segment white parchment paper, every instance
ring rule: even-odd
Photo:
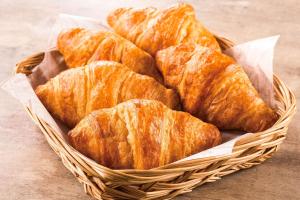
[[[46,50],[44,61],[36,67],[31,75],[27,77],[22,74],[15,75],[1,84],[1,88],[6,91],[18,100],[26,107],[28,107],[37,115],[51,126],[55,130],[60,134],[61,138],[65,139],[68,130],[62,124],[57,122],[49,113],[40,101],[34,92],[35,86],[42,84],[62,71],[66,69],[66,68],[63,58],[56,49]],[[274,101],[273,94],[273,61],[273,56],[274,48],[279,36],[274,36],[237,45],[225,51],[225,53],[235,58],[244,68],[254,86],[267,103],[273,105]],[[48,47],[55,47],[57,36],[62,29],[74,27],[83,27],[95,30],[109,29],[104,25],[94,19],[76,16],[62,14],[58,16],[57,21],[53,27],[53,30],[49,42]],[[185,158],[177,162],[212,156],[219,156],[229,154],[231,153],[235,143],[245,133],[239,132],[222,132],[223,143],[220,145]]]
[[[256,40],[237,45],[232,48],[226,50],[225,53],[233,57],[238,63],[242,65],[249,78],[256,89],[260,94],[264,101],[272,107],[274,107],[275,101],[274,103],[273,82],[273,61],[274,49],[277,42],[279,38],[279,35],[270,37]]]

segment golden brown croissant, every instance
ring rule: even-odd
[[[171,89],[167,89],[151,77],[139,74],[132,71],[124,65],[111,61],[100,61],[90,64],[85,67],[80,67],[66,70],[47,82],[46,84],[38,86],[36,90],[36,94],[48,110],[57,118],[66,123],[69,127],[73,127],[84,117],[91,112],[98,109],[112,107],[121,102],[131,99],[141,98],[142,99],[154,99],[162,102],[173,109],[178,109],[179,105],[179,98],[176,92]]]
[[[226,55],[208,48],[193,44],[180,44],[182,45],[173,46],[158,52],[156,57],[157,65],[162,73],[166,84],[167,85],[177,90],[181,98],[184,110],[204,120],[213,124],[222,129],[238,129],[251,132],[256,132],[264,130],[268,128],[274,124],[278,117],[276,113],[261,99],[258,93],[252,85],[248,77],[241,67],[230,57]]]
[[[83,154],[105,166],[116,169],[126,169],[130,168],[141,169],[148,169],[158,167],[178,160],[193,154],[217,145],[221,142],[221,135],[217,128],[211,124],[205,123],[189,114],[184,112],[176,111],[171,110],[160,102],[153,100],[146,100],[137,99],[124,102],[112,108],[106,109],[101,109],[93,112],[86,117],[72,130],[68,134],[71,145]]]
[[[155,65],[155,61],[152,56],[140,49],[132,43],[118,35],[111,32],[106,31],[102,31],[94,32],[86,29],[80,28],[72,28],[60,33],[58,37],[57,44],[58,49],[62,53],[67,64],[71,68],[85,65],[94,61],[104,60],[115,61],[124,64],[132,70],[138,73],[151,76],[162,83],[162,78],[160,74]]]
[[[220,50],[220,48],[215,38],[196,18],[194,10],[189,4],[178,4],[177,5],[164,10],[159,10],[155,8],[136,9],[130,8],[120,8],[110,13],[107,19],[108,24],[119,34],[136,44],[138,46],[154,56],[157,51],[168,47],[174,45],[187,42],[193,42],[213,49]]]

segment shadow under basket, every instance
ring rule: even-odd
[[[277,113],[281,116],[276,123],[270,128],[264,131],[250,135],[246,135],[236,142],[232,153],[225,156],[218,156],[202,158],[193,160],[170,164],[159,168],[148,170],[113,170],[98,164],[80,153],[62,139],[60,135],[28,108],[26,110],[42,131],[49,144],[61,159],[64,165],[83,185],[86,193],[98,199],[170,199],[178,195],[192,191],[192,189],[208,182],[213,182],[220,179],[221,177],[235,172],[239,170],[252,167],[261,163],[272,156],[278,149],[281,143],[286,137],[288,126],[296,110],[296,100],[294,95],[290,90],[278,77],[274,75],[274,87],[275,97],[278,104]],[[27,58],[17,64],[16,73],[22,73],[29,75],[34,67],[41,63],[44,57],[44,53],[38,53]],[[230,47],[234,44],[226,39],[218,37],[218,41],[223,49]]]

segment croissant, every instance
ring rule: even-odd
[[[154,8],[135,9],[131,8],[119,8],[110,13],[107,19],[108,24],[120,35],[135,43],[139,47],[154,56],[157,51],[179,43],[193,42],[220,51],[219,45],[215,38],[196,18],[194,8],[190,5],[181,3],[167,9],[161,10]]]
[[[165,87],[149,76],[141,75],[132,71],[124,65],[111,61],[99,61],[90,64],[85,67],[81,67],[69,69],[61,73],[55,77],[49,80],[46,84],[38,86],[35,91],[41,101],[50,113],[70,127],[74,127],[81,119],[91,112],[98,109],[112,107],[123,101],[136,98],[157,100],[162,102],[172,109],[178,109],[180,100],[177,94],[174,90],[165,88]]]
[[[211,124],[205,123],[185,112],[175,111],[171,110],[160,102],[153,100],[146,100],[137,99],[124,102],[112,108],[102,109],[93,112],[87,116],[72,130],[68,134],[69,140],[72,146],[85,155],[99,163],[110,168],[119,169],[127,169],[131,168],[138,169],[148,169],[158,167],[178,160],[190,155],[220,144],[221,140],[221,135],[217,128]]]
[[[62,32],[58,35],[57,46],[59,50],[62,54],[67,64],[70,68],[77,67],[85,65],[94,61],[104,60],[115,61],[124,64],[132,70],[136,72],[144,75],[148,75],[152,77],[161,82],[162,82],[162,78],[160,74],[155,65],[155,61],[152,56],[135,46],[134,44],[118,35],[111,32],[106,31],[102,31],[94,32],[86,29],[80,28],[73,28]]]
[[[158,52],[156,57],[157,65],[163,75],[166,85],[177,90],[181,98],[184,110],[203,120],[211,123],[222,129],[237,129],[252,132],[256,132],[264,130],[268,128],[274,124],[278,116],[261,98],[256,90],[251,83],[248,77],[240,65],[239,65],[230,57],[217,51],[208,48],[193,44],[182,44],[170,47]]]

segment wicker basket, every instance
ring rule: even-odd
[[[66,168],[70,170],[78,180],[83,184],[85,192],[98,199],[154,199],[158,198],[163,199],[170,199],[178,195],[192,191],[192,189],[205,183],[215,181],[226,175],[233,173],[239,170],[251,167],[258,164],[271,157],[285,138],[288,130],[288,126],[296,110],[296,101],[294,95],[278,77],[274,75],[274,88],[278,105],[277,112],[281,117],[273,126],[267,130],[251,135],[247,135],[236,142],[233,151],[230,155],[204,158],[170,164],[159,168],[148,170],[113,170],[100,165],[81,154],[63,140],[60,135],[28,108],[26,110],[42,131],[51,147],[61,159]],[[44,53],[39,53],[29,57],[17,64],[16,71],[18,73],[30,74],[32,69],[42,61],[44,57]],[[222,48],[232,46],[231,42],[223,38],[217,38]]]

